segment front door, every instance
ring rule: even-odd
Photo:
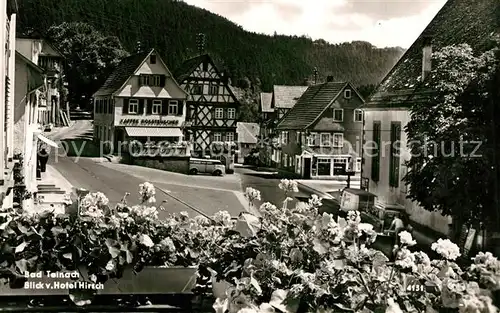
[[[311,177],[311,158],[303,158],[303,165],[304,169],[303,174],[304,172],[304,178],[306,179],[310,179]]]

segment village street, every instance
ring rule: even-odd
[[[62,147],[58,154],[52,153],[49,161],[75,188],[82,188],[92,191],[101,191],[107,196],[112,204],[118,203],[126,192],[130,192],[127,203],[138,204],[138,189],[140,184],[146,181],[153,183],[156,188],[156,195],[157,205],[161,205],[166,209],[160,213],[160,218],[165,218],[170,213],[177,213],[185,210],[192,216],[200,214],[212,215],[221,210],[227,210],[231,215],[236,216],[245,209],[245,203],[240,184],[239,175],[228,175],[223,177],[201,176],[203,175],[192,176],[135,166],[112,163],[103,158],[86,158],[66,157]],[[80,138],[88,133],[90,124],[88,121],[78,121],[71,127],[60,130],[53,134],[46,133],[47,136],[56,141],[63,139]]]

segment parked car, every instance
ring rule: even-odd
[[[201,173],[211,174],[215,176],[223,176],[226,171],[225,167],[220,160],[207,159],[191,158],[189,164],[189,174],[194,175]]]

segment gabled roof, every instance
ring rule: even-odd
[[[16,58],[18,58],[22,61],[26,63],[29,67],[33,69],[39,73],[42,74],[44,73],[44,70],[26,57],[16,50],[15,54]]]
[[[154,50],[150,50],[150,51],[138,53],[127,57],[122,60],[106,80],[99,90],[94,94],[111,94],[115,92],[123,86],[128,80],[138,69],[146,59],[152,52]]]
[[[349,83],[345,82],[326,82],[328,83],[319,84],[308,87],[307,89],[297,102],[294,107],[287,112],[276,128],[286,130],[299,129],[306,129],[309,127],[320,118],[322,114],[339,95],[341,92]]]
[[[44,70],[40,67],[17,51],[16,51],[15,55],[16,59],[21,61],[26,64],[29,69],[34,71],[29,71],[29,74],[30,73],[26,79],[27,79],[28,87],[28,92],[31,92],[44,86],[45,82],[43,74],[44,74]]]
[[[293,107],[308,88],[307,86],[293,86],[275,85],[273,88],[273,94],[274,108],[287,108],[289,109]]]
[[[262,92],[261,94],[260,92],[260,102],[261,112],[272,112],[274,111],[272,107],[271,109],[272,99],[273,93],[266,93]]]
[[[500,30],[500,0],[482,0],[478,1],[468,0],[449,0],[442,8],[417,39],[385,77],[367,103],[365,107],[396,107],[404,105],[405,101],[402,96],[405,92],[413,90],[421,81],[422,63],[422,53],[423,43],[429,36],[432,40],[433,52],[446,46],[465,43],[470,45],[475,52],[480,53],[491,48],[490,35]],[[393,102],[391,94],[395,94],[396,98]]]
[[[258,138],[260,133],[260,128],[258,124],[256,123],[238,122],[237,125],[238,142],[240,143],[244,143],[255,144],[258,142]]]
[[[189,77],[198,66],[204,62],[207,62],[213,65],[216,72],[222,78],[223,74],[221,71],[220,65],[216,64],[209,54],[204,54],[185,60],[181,65],[181,66],[174,71],[174,76],[176,81],[180,84],[188,77]],[[238,92],[236,88],[232,86],[227,82],[228,89],[231,94],[238,103],[241,101],[242,97]]]

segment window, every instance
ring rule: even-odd
[[[233,132],[230,132],[226,133],[226,138],[225,138],[227,142],[234,142],[234,134]]]
[[[391,124],[390,137],[391,135],[390,157],[389,186],[396,188],[400,187],[399,186],[399,181],[400,159],[400,150],[401,128],[401,122],[392,122]]]
[[[343,109],[334,109],[333,112],[334,121],[341,122],[343,121]]]
[[[346,99],[350,99],[351,97],[352,91],[349,89],[345,89],[344,92],[344,98]]]
[[[317,162],[317,175],[320,176],[330,176],[331,174],[331,159],[321,159],[319,158]]]
[[[161,114],[162,102],[161,100],[153,100],[152,107],[152,114]]]
[[[345,158],[335,158],[337,159],[333,159],[334,175],[344,175],[346,174],[347,166],[347,159]]]
[[[130,98],[129,103],[128,113],[133,114],[137,114],[138,112],[138,106],[139,108],[138,100],[136,99],[131,99]]]
[[[140,85],[143,86],[149,86],[150,84],[150,75],[140,75]]]
[[[331,135],[328,133],[323,133],[321,134],[321,138],[320,145],[323,146],[330,146],[331,144]]]
[[[171,100],[169,101],[168,110],[168,114],[171,115],[177,115],[178,113],[178,101],[176,100]]]
[[[105,99],[103,100],[104,104],[104,111],[103,113],[107,114],[109,113],[108,104],[108,99]]]
[[[153,86],[159,87],[160,85],[161,87],[161,76],[159,75],[154,75],[153,77],[154,83],[153,81]]]
[[[371,178],[374,182],[378,182],[379,181],[380,171],[380,156],[381,134],[381,125],[380,121],[374,121],[373,126],[373,135],[372,139],[373,149],[371,152],[371,162],[372,160],[371,169]]]
[[[356,159],[355,168],[355,172],[361,172],[362,164],[362,158],[358,158]]]
[[[156,55],[150,55],[150,63],[152,64],[156,64]]]
[[[213,138],[214,142],[221,142],[222,140],[222,134],[218,132],[216,132],[215,134],[214,132]]]
[[[235,119],[236,117],[236,109],[234,108],[228,108],[228,119]]]
[[[360,109],[355,109],[354,112],[354,122],[362,122],[363,120],[363,111]]]
[[[341,133],[336,133],[334,134],[333,135],[333,146],[336,147],[343,147],[343,134]]]
[[[209,86],[209,94],[213,95],[217,95],[218,93],[219,86],[215,83],[211,83]]]
[[[314,146],[315,144],[315,139],[317,134],[315,133],[311,133],[307,139],[307,145],[310,146]]]
[[[223,119],[223,112],[224,114],[223,108],[216,108],[215,111],[215,119]]]
[[[201,84],[194,84],[191,89],[191,93],[196,95],[200,95],[203,94],[203,85]]]
[[[285,131],[281,133],[282,138],[281,139],[281,143],[285,145],[288,144],[289,135],[288,131]]]

